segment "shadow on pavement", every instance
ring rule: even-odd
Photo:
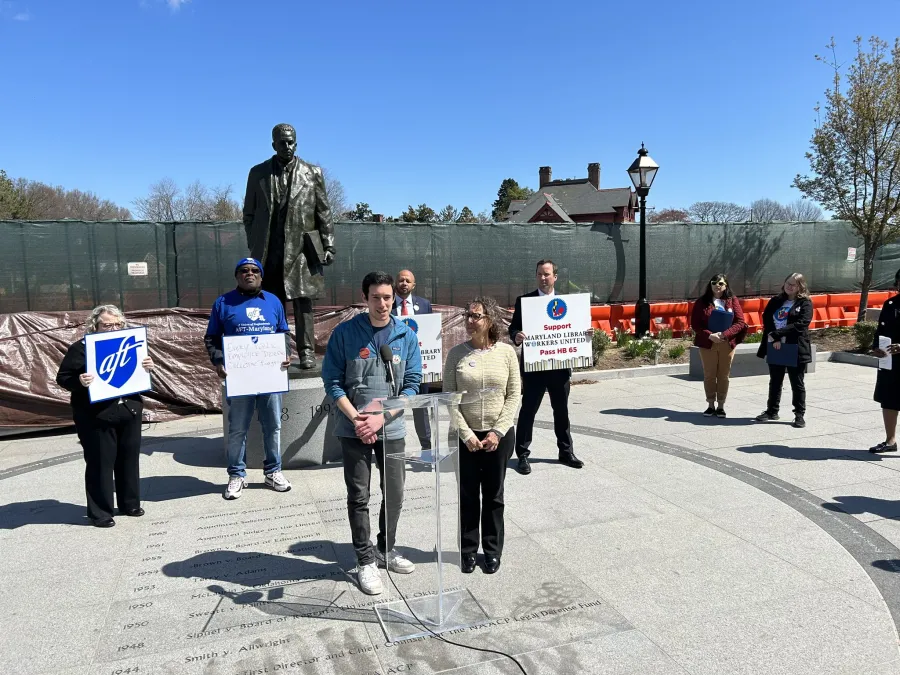
[[[852,515],[868,513],[888,519],[900,519],[900,500],[890,500],[859,496],[836,496],[831,503],[823,503],[823,508],[831,511],[842,512]]]
[[[87,517],[86,506],[63,502],[53,499],[46,499],[0,505],[0,529],[14,529],[27,525],[51,525],[60,524],[87,525],[91,524]]]
[[[270,615],[281,616],[308,616],[317,618],[368,623],[376,623],[377,619],[371,607],[357,608],[354,596],[342,583],[334,585],[316,585],[320,581],[346,582],[355,583],[355,574],[347,574],[337,561],[327,560],[333,553],[335,558],[355,557],[350,544],[337,544],[324,540],[299,541],[288,549],[294,555],[279,555],[254,551],[237,551],[225,550],[209,552],[164,565],[161,570],[166,576],[173,577],[207,579],[216,582],[206,588],[221,597],[221,601],[229,600],[233,605],[252,605],[253,609]],[[253,588],[246,590],[227,590],[220,583],[245,585]],[[301,558],[300,554],[325,559],[321,562]],[[226,611],[217,607],[213,614]],[[259,586],[272,586],[263,590]]]
[[[729,418],[721,419],[713,417],[704,417],[702,411],[698,412],[676,411],[656,407],[639,409],[612,409],[600,410],[600,414],[643,419],[664,419],[672,422],[689,423],[698,426],[706,426],[710,427],[721,426],[745,426],[757,424],[750,418]]]
[[[736,447],[736,450],[747,454],[757,454],[764,453],[776,458],[816,461],[829,460],[847,460],[869,462],[879,462],[889,458],[888,456],[869,453],[868,450],[855,450],[827,448],[801,447],[790,447],[774,444],[762,444],[758,445]]]

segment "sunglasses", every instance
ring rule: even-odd
[[[257,268],[241,268],[237,271],[243,275],[249,274],[256,275],[260,275],[260,270]]]
[[[483,314],[470,312],[463,314],[467,320],[472,321],[479,321],[487,315]]]
[[[712,285],[715,286],[727,286],[727,282],[723,281],[719,281],[717,282],[712,282]]]

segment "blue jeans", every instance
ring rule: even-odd
[[[261,394],[256,396],[248,396],[229,398],[228,435],[226,450],[229,476],[246,477],[246,443],[247,433],[251,423],[254,411],[258,409],[258,419],[262,428],[265,454],[264,467],[264,475],[281,471],[280,440],[281,416],[281,394]]]

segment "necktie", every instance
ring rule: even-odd
[[[406,299],[402,300],[401,315],[404,316],[408,316],[408,311],[407,302],[408,302]]]

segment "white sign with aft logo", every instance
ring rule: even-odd
[[[121,397],[146,391],[151,388],[150,373],[141,366],[142,361],[148,356],[146,326],[125,330],[91,333],[85,334],[86,362],[86,372],[96,377],[87,390],[92,403]]]
[[[522,331],[527,337],[523,344],[524,371],[528,372],[587,367],[593,367],[592,339],[587,333],[591,328],[590,305],[590,293],[531,297],[522,297]]]
[[[264,333],[249,335],[223,336],[223,342],[226,394],[227,398],[274,393],[288,392],[288,372],[280,366],[286,359],[285,333]]]
[[[404,323],[417,334],[422,358],[422,383],[428,383],[442,381],[443,356],[442,349],[442,315],[438,313],[431,313],[397,318]]]

